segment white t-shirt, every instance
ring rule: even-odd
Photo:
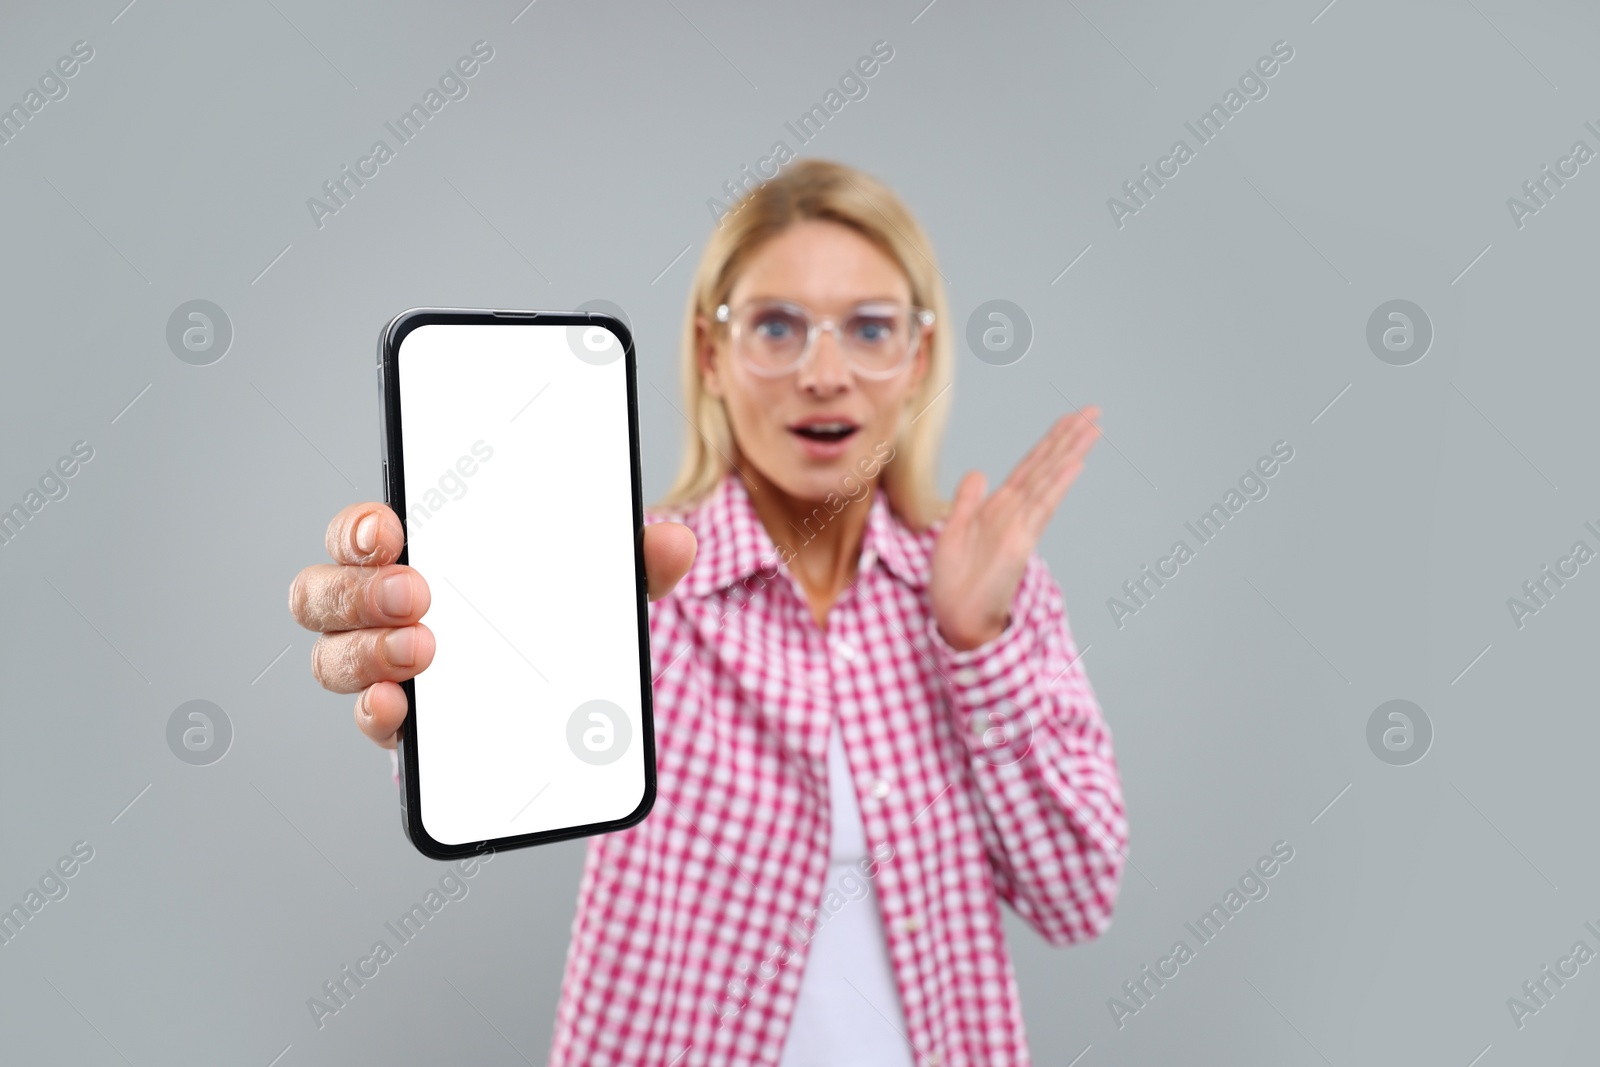
[[[796,1007],[779,1067],[914,1067],[902,1006],[893,975],[875,883],[862,872],[869,853],[861,814],[838,724],[831,729],[828,754],[831,827],[830,869],[823,893],[835,888],[846,900],[836,913],[821,911],[808,951]]]

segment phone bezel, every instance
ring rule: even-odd
[[[384,500],[397,514],[404,530],[407,521],[404,488],[404,458],[398,354],[406,335],[423,325],[552,325],[556,326],[601,325],[615,333],[623,344],[628,412],[630,469],[634,533],[638,645],[641,686],[640,742],[644,764],[644,792],[637,809],[620,819],[450,845],[437,841],[423,828],[416,742],[417,702],[413,680],[402,682],[409,706],[398,742],[402,825],[409,840],[424,855],[444,861],[484,852],[524,847],[617,831],[636,825],[648,815],[656,797],[656,783],[647,582],[643,554],[644,520],[640,452],[636,354],[630,330],[616,317],[599,312],[521,311],[483,309],[411,308],[394,317],[380,334],[378,369],[380,389]],[[396,562],[408,565],[409,537]]]

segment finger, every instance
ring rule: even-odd
[[[1065,452],[1068,461],[1075,461],[1080,460],[1087,455],[1097,441],[1103,436],[1097,424],[1090,423],[1082,428],[1082,432],[1072,439]]]
[[[1043,491],[1038,499],[1039,513],[1034,520],[1041,529],[1047,523],[1082,469],[1082,461],[1074,460],[1064,465],[1050,485]]]
[[[414,677],[430,664],[436,649],[436,639],[425,625],[418,624],[413,626],[355,630],[321,635],[312,647],[312,673],[320,685],[334,693],[355,693],[379,681],[401,681]]]
[[[649,600],[657,600],[671,592],[692,566],[697,550],[697,541],[692,531],[684,524],[673,522],[652,523],[644,530],[643,545]]]
[[[382,567],[367,567],[320,564],[302,569],[292,582],[289,594],[289,611],[301,625],[316,632],[335,632],[367,627],[390,627],[414,623],[425,614],[431,603],[431,590],[420,574],[408,566],[393,564]]]
[[[1092,406],[1062,415],[1016,466],[1006,481],[1016,489],[1026,490],[1032,487],[1040,471],[1049,467],[1051,457],[1069,439],[1082,431],[1082,427],[1099,415],[1098,407]]]
[[[358,565],[379,565],[392,563],[397,559],[404,544],[404,532],[398,516],[385,504],[374,501],[349,505],[340,511],[329,524],[325,537],[327,551],[335,563]]]
[[[1019,468],[1016,481],[1016,488],[1020,497],[1031,500],[1048,480],[1056,469],[1060,457],[1070,441],[1075,430],[1082,421],[1076,413],[1070,413],[1059,418],[1029,457],[1026,468]]]
[[[358,727],[372,740],[385,749],[396,748],[399,731],[408,712],[408,703],[404,689],[397,682],[385,681],[373,684],[362,691],[355,704],[355,717]]]
[[[1092,406],[1082,411],[1073,413],[1063,417],[1061,426],[1062,434],[1057,443],[1056,454],[1058,458],[1062,453],[1075,449],[1086,439],[1091,439],[1099,434],[1097,421],[1098,409]]]
[[[1055,439],[1052,447],[1033,469],[1024,485],[1024,491],[1032,499],[1050,489],[1064,465],[1081,459],[1100,432],[1092,417],[1099,410],[1092,407],[1081,413],[1073,413],[1063,416],[1051,434]]]
[[[1059,422],[1038,441],[1030,449],[1011,471],[1004,484],[1019,489],[1029,481],[1041,460],[1049,451],[1056,437]]]
[[[1097,423],[1090,417],[1069,416],[1068,422],[1061,437],[1051,455],[1045,481],[1051,481],[1061,464],[1083,454],[1100,433]]]
[[[982,471],[974,470],[968,472],[958,484],[945,525],[946,528],[957,527],[969,522],[985,499],[986,477]]]
[[[1048,482],[1044,483],[1022,504],[1018,522],[1013,524],[1028,532],[1027,536],[1035,539],[1045,532],[1045,526],[1050,524],[1050,517],[1055,514],[1064,497],[1083,469],[1083,461],[1072,459],[1056,469]]]

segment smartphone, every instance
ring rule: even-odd
[[[606,313],[421,308],[401,312],[381,332],[379,367],[385,500],[401,519],[407,537],[399,561],[419,570],[433,596],[423,621],[436,634],[436,658],[417,678],[403,683],[410,706],[399,741],[403,827],[416,849],[440,859],[620,830],[646,817],[656,793],[634,345],[625,323]]]

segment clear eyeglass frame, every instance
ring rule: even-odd
[[[865,368],[850,356],[851,349],[837,318],[833,316],[819,317],[804,306],[791,301],[777,300],[759,300],[742,303],[740,310],[756,305],[786,309],[795,312],[805,321],[807,328],[805,346],[800,356],[787,366],[774,369],[753,361],[743,353],[738,323],[734,322],[734,309],[724,302],[717,307],[715,317],[718,322],[729,326],[734,353],[751,372],[764,377],[782,377],[795,373],[815,355],[817,338],[825,331],[831,331],[847,364],[856,375],[875,380],[887,380],[900,374],[911,361],[921,341],[923,330],[935,322],[935,312],[920,306],[868,301],[851,310],[853,315],[862,308],[888,306],[907,309],[915,325],[903,355],[892,368]]]

